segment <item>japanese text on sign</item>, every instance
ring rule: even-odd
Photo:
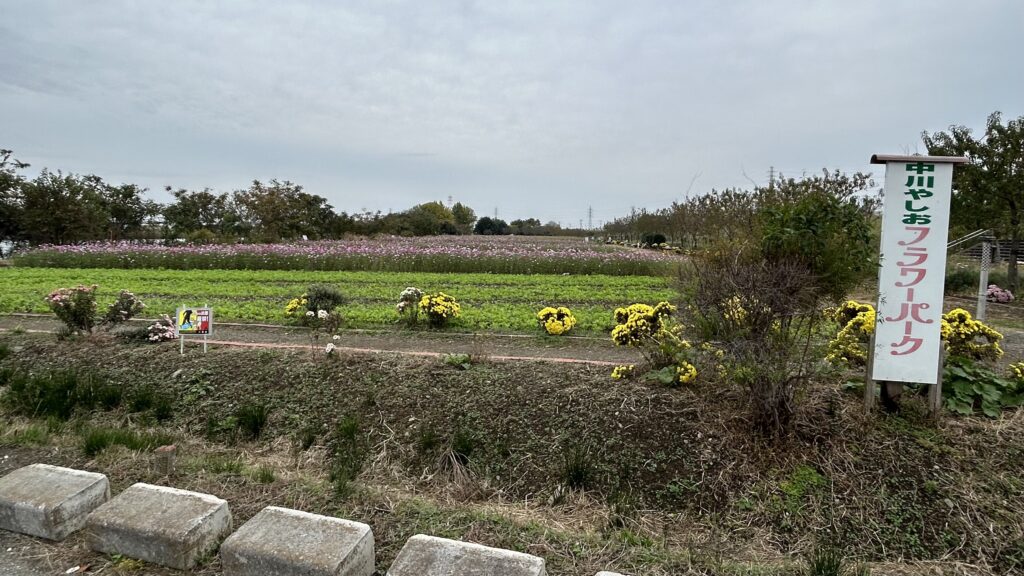
[[[881,245],[882,265],[879,276],[879,296],[872,375],[876,380],[935,384],[941,344],[941,320],[952,170],[952,164],[920,162],[887,162]]]

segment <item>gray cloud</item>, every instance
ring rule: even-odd
[[[145,184],[160,198],[162,186],[237,189],[254,179],[287,178],[329,198],[338,209],[400,209],[419,202],[452,196],[486,213],[577,222],[593,204],[596,220],[614,217],[634,206],[660,207],[683,195],[696,175],[695,192],[765,180],[770,165],[792,174],[827,167],[866,171],[869,154],[918,149],[920,132],[959,123],[979,126],[993,109],[1014,116],[1024,114],[1024,77],[1019,73],[1024,5],[1016,1],[856,2],[785,1],[611,2],[256,2],[6,1],[0,11],[0,144],[34,164]]]

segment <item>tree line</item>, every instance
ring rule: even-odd
[[[477,218],[475,211],[463,203],[427,202],[398,213],[367,212],[351,214],[335,210],[324,197],[303,191],[302,186],[286,180],[254,181],[248,188],[229,193],[210,190],[165,189],[173,199],[166,205],[146,198],[147,190],[134,184],[111,184],[94,175],[67,174],[44,169],[36,178],[28,179],[21,172],[30,165],[15,158],[11,150],[0,150],[0,240],[18,245],[65,244],[87,241],[150,240],[159,239],[200,243],[227,242],[273,242],[303,239],[336,239],[351,235],[392,235],[415,236],[455,234],[502,235],[506,234],[539,235],[579,234],[584,231],[564,229],[554,222],[543,224],[535,218],[506,221],[494,217]]]
[[[1024,257],[1024,115],[1004,122],[1001,113],[995,112],[988,117],[984,131],[977,135],[968,127],[953,124],[948,130],[932,133],[922,132],[922,140],[930,156],[965,156],[969,162],[954,169],[950,222],[950,239],[981,229],[991,229],[999,241],[1007,265],[1008,285],[1015,290],[1019,286],[1018,261]],[[632,242],[642,243],[647,239],[664,237],[674,243],[692,248],[709,245],[726,238],[745,238],[754,227],[758,213],[765,210],[776,210],[788,201],[816,191],[860,204],[863,209],[874,211],[879,203],[869,175],[860,173],[852,175],[826,171],[819,175],[797,179],[779,177],[765,186],[756,186],[751,190],[727,189],[689,198],[660,210],[636,210],[605,225],[604,231],[607,235]]]

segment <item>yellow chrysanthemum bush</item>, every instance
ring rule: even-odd
[[[541,328],[549,335],[562,335],[568,333],[578,322],[568,307],[545,307],[537,313],[538,322]]]
[[[946,408],[953,412],[968,415],[978,411],[991,417],[998,416],[1002,408],[1020,405],[1024,398],[1024,362],[1011,365],[1009,377],[1005,378],[998,374],[989,363],[1000,358],[1003,354],[1000,344],[1003,335],[984,323],[974,319],[968,311],[957,307],[941,317],[941,338],[946,351],[943,380],[943,395]],[[826,311],[826,316],[840,327],[828,346],[827,360],[834,364],[852,366],[865,366],[868,356],[868,346],[876,325],[876,310],[870,305],[850,300],[836,308]]]
[[[942,338],[945,343],[948,356],[978,360],[997,360],[1004,354],[1000,346],[1003,335],[982,322],[974,319],[969,312],[961,308],[957,308],[943,315],[941,329]]]
[[[1018,382],[1020,386],[1024,387],[1024,361],[1020,361],[1010,365],[1008,368],[1009,376]]]
[[[864,366],[867,361],[867,344],[874,332],[876,320],[874,308],[870,305],[852,300],[848,300],[841,305],[833,309],[826,310],[826,316],[838,325],[839,329],[834,338],[828,344],[826,356],[826,360],[834,364],[846,364],[856,366]]]
[[[649,377],[670,386],[677,386],[694,382],[698,376],[693,347],[689,341],[683,338],[683,325],[671,318],[677,311],[677,307],[667,302],[661,302],[653,306],[640,302],[614,311],[616,326],[612,329],[611,338],[616,345],[636,348],[645,358]],[[636,372],[636,366],[617,366],[612,372],[612,378],[618,380],[633,377]]]
[[[291,318],[297,318],[304,317],[307,310],[308,298],[306,293],[303,293],[302,295],[289,301],[284,308],[285,315]]]
[[[875,329],[876,313],[872,305],[849,300],[837,308],[826,311],[826,316],[837,323],[839,329],[828,345],[826,359],[832,363],[865,366],[868,355],[868,344]],[[958,308],[943,315],[941,321],[941,337],[945,345],[947,358],[958,358],[974,360],[995,360],[1001,357],[1003,352],[1000,346],[1002,335],[984,323],[974,319],[968,311]]]
[[[633,379],[635,372],[635,365],[630,364],[628,365],[621,365],[614,367],[611,373],[611,378],[615,380]]]
[[[431,294],[427,294],[422,297],[419,303],[420,312],[426,315],[431,326],[437,328],[444,327],[451,319],[458,318],[461,314],[461,308],[455,298],[442,292],[439,292]]]

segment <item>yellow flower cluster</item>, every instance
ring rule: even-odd
[[[542,328],[550,335],[560,335],[569,332],[576,325],[577,321],[569,309],[565,307],[546,307],[537,313],[538,320]]]
[[[1024,386],[1024,361],[1009,365],[1009,371],[1010,377],[1018,381]]]
[[[827,315],[842,326],[834,339],[829,342],[826,357],[827,361],[838,364],[847,362],[856,365],[864,365],[867,361],[868,353],[866,344],[875,330],[876,318],[875,309],[869,304],[864,304],[850,300],[834,310],[828,311]]]
[[[460,306],[453,297],[442,292],[432,294],[424,295],[420,301],[419,306],[422,311],[427,314],[431,322],[436,325],[442,325],[452,318],[456,318],[460,316],[461,310]]]
[[[1004,336],[979,320],[974,320],[969,312],[961,308],[957,308],[943,315],[941,329],[942,338],[946,343],[946,350],[949,355],[977,359],[987,359],[994,360],[999,358],[1004,354],[999,344]],[[984,340],[979,344],[978,339]]]
[[[300,316],[304,315],[308,303],[307,294],[303,293],[300,297],[290,300],[285,307],[285,313],[289,316]]]
[[[620,365],[613,368],[611,375],[611,379],[619,380],[632,378],[634,374],[635,365]]]
[[[662,319],[671,315],[677,311],[676,307],[666,302],[660,302],[654,307],[644,304],[633,304],[626,308],[619,308],[614,311],[614,318],[617,324],[611,332],[611,336],[616,345],[638,346],[648,339],[652,338],[662,330]]]
[[[688,362],[684,361],[676,367],[677,379],[680,384],[687,384],[693,381],[697,378],[697,371],[696,367]]]
[[[733,296],[722,303],[722,314],[725,319],[735,324],[740,324],[747,318],[748,314],[747,310],[743,307],[741,299],[737,296]]]
[[[831,308],[825,311],[826,317],[836,322],[840,327],[844,327],[858,315],[869,311],[874,315],[874,309],[870,304],[860,303],[854,300],[848,300],[836,308]]]
[[[826,360],[835,363],[849,362],[855,365],[863,365],[867,362],[868,353],[866,345],[875,329],[876,319],[876,311],[871,305],[849,300],[838,308],[826,312],[829,318],[843,324],[834,339],[829,342]],[[941,339],[944,341],[948,355],[977,359],[998,359],[1003,353],[999,344],[1003,336],[992,328],[981,322],[973,319],[969,312],[961,308],[957,308],[943,315],[941,322]]]

